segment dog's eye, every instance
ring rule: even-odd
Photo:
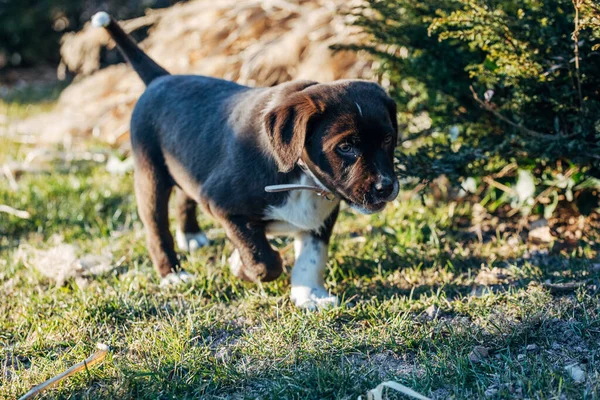
[[[387,145],[391,144],[393,140],[393,139],[392,135],[387,135],[384,139],[384,144]]]
[[[348,153],[352,151],[353,147],[348,143],[343,143],[339,145],[338,146],[338,150],[343,153]]]

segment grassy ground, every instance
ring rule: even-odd
[[[326,282],[329,289],[345,298],[342,308],[306,314],[289,303],[289,275],[262,287],[237,281],[229,272],[225,262],[232,249],[217,226],[201,216],[201,225],[209,230],[213,245],[183,259],[183,264],[197,279],[180,288],[160,289],[145,249],[144,233],[136,213],[131,174],[111,176],[102,164],[90,160],[54,163],[52,173],[23,175],[16,192],[0,179],[0,202],[31,213],[29,220],[0,213],[0,398],[14,398],[93,353],[97,341],[110,345],[112,352],[102,365],[79,374],[46,393],[46,398],[174,398],[355,399],[384,380],[393,379],[433,398],[471,399],[475,398],[598,399],[600,394],[600,301],[598,297],[600,270],[593,245],[584,243],[569,253],[547,253],[544,248],[534,248],[498,224],[480,238],[471,229],[473,208],[469,205],[429,200],[426,206],[418,199],[399,201],[377,216],[360,216],[344,209],[333,240]],[[68,279],[62,287],[39,271],[39,250],[53,248],[58,243],[76,244],[78,255],[111,254],[115,267],[100,275],[82,279]],[[0,138],[0,161],[24,159],[30,148]],[[581,287],[554,294],[544,284],[579,282]],[[565,367],[576,363],[585,373],[585,380],[577,383]],[[475,346],[486,347],[488,356],[472,357]],[[288,249],[289,239],[274,240],[276,247]],[[293,250],[285,250],[285,258],[291,263]]]

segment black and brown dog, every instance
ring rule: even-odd
[[[176,237],[180,249],[189,250],[208,243],[196,221],[196,205],[219,221],[236,249],[229,261],[234,275],[252,281],[272,281],[282,273],[282,259],[266,238],[268,234],[295,234],[296,261],[291,276],[291,298],[298,307],[313,308],[337,304],[337,297],[330,295],[324,286],[323,277],[329,240],[338,214],[340,199],[363,213],[378,212],[398,195],[399,185],[393,169],[393,156],[398,134],[395,103],[378,84],[359,80],[345,80],[324,84],[311,81],[295,81],[268,88],[251,88],[228,81],[202,76],[173,76],[149,58],[107,13],[101,12],[93,16],[93,25],[106,29],[147,87],[134,109],[131,121],[131,140],[135,163],[135,189],[139,213],[147,231],[148,248],[154,265],[165,283],[190,279],[180,267],[169,228],[168,203],[172,189],[176,188],[178,229]],[[317,191],[307,190],[267,193],[264,187],[287,184],[315,186],[332,197],[328,198]]]

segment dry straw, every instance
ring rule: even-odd
[[[370,390],[367,394],[367,400],[383,400],[384,388],[390,388],[406,395],[412,398],[423,400],[431,400],[430,398],[426,397],[407,387],[403,385],[393,381],[386,381],[377,386],[375,389]],[[359,396],[358,400],[362,400],[362,396]]]
[[[149,11],[146,16],[123,22],[124,28],[129,31],[146,26],[150,26],[148,37],[140,43],[146,52],[170,72],[176,74],[199,74],[226,79],[253,86],[269,86],[295,79],[309,79],[324,82],[344,78],[359,78],[372,79],[372,60],[365,54],[348,51],[333,52],[329,46],[336,44],[354,44],[364,39],[359,30],[347,23],[347,13],[355,2],[346,0],[194,0],[165,9]],[[53,112],[38,116],[13,126],[14,133],[35,134],[42,140],[61,142],[69,135],[73,137],[94,135],[114,145],[127,144],[129,120],[132,108],[144,89],[143,84],[129,66],[122,63],[99,70],[101,48],[114,46],[105,32],[88,26],[80,32],[64,35],[62,47],[62,70],[69,70],[78,74],[75,82],[63,91]]]
[[[33,398],[43,391],[55,385],[66,378],[75,374],[96,364],[101,362],[105,358],[110,348],[105,344],[97,343],[97,351],[85,360],[77,364],[60,374],[48,380],[41,384],[36,386],[25,394],[18,400],[25,400]]]

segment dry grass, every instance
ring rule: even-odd
[[[351,3],[344,0],[222,0],[196,0],[166,9],[151,11],[147,16],[128,21],[123,25],[130,30],[151,26],[147,37],[141,44],[146,51],[170,72],[178,74],[200,74],[232,80],[243,84],[268,86],[294,79],[311,79],[319,81],[329,81],[342,78],[373,78],[372,61],[365,55],[347,51],[333,52],[329,47],[334,44],[347,44],[360,40],[361,36],[356,29],[345,23],[344,12],[350,9]],[[80,74],[79,78],[62,93],[53,112],[41,115],[14,126],[15,131],[22,133],[38,132],[43,140],[61,142],[67,136],[94,136],[113,144],[127,144],[129,119],[132,108],[144,88],[142,83],[129,66],[121,64],[98,70],[102,46],[110,45],[106,32],[88,27],[81,32],[66,36],[63,41],[62,54],[64,67]]]

